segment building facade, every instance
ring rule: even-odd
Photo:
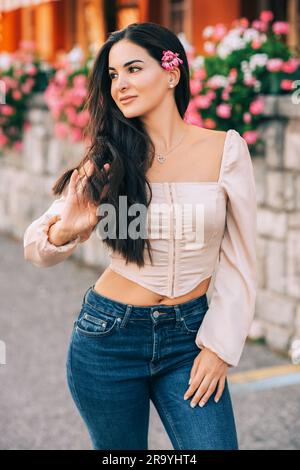
[[[233,19],[244,16],[251,20],[256,18],[263,9],[271,9],[275,15],[275,19],[290,21],[290,30],[288,41],[291,46],[297,47],[299,42],[300,22],[300,0],[233,0],[73,0],[0,0],[0,51],[12,52],[17,49],[21,40],[30,40],[35,42],[39,52],[44,59],[53,61],[59,53],[69,51],[75,44],[79,44],[86,53],[91,43],[99,48],[105,40],[109,32],[120,29],[133,22],[151,21],[164,25],[176,33],[184,32],[188,41],[193,44],[198,52],[203,53],[203,43],[202,32],[205,26],[221,22],[229,26]]]

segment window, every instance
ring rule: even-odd
[[[192,22],[191,18],[192,0],[169,0],[168,4],[169,18],[168,24],[170,28],[176,35],[183,32],[186,36],[188,40],[191,40],[191,34]]]

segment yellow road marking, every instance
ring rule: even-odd
[[[238,373],[228,374],[227,378],[229,382],[234,383],[244,383],[271,377],[289,374],[294,373],[300,373],[300,364],[283,364],[285,365],[280,365],[264,368],[255,369]]]

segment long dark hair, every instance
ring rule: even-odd
[[[112,32],[97,54],[89,79],[87,100],[85,107],[89,110],[90,119],[85,132],[90,137],[90,144],[84,157],[77,166],[64,172],[55,183],[52,189],[54,195],[61,195],[69,180],[74,169],[82,168],[88,160],[94,162],[94,171],[87,181],[85,195],[90,201],[99,205],[104,202],[113,205],[117,214],[119,214],[119,196],[127,196],[128,208],[131,204],[138,203],[143,204],[148,207],[152,198],[151,186],[145,175],[153,160],[155,148],[142,122],[138,117],[127,119],[118,108],[111,95],[111,80],[108,73],[108,58],[111,47],[122,39],[126,39],[144,48],[155,59],[161,64],[163,50],[170,50],[178,53],[183,62],[180,66],[180,80],[175,89],[175,99],[179,114],[183,119],[190,100],[189,69],[187,58],[183,45],[174,33],[168,29],[158,24],[150,22],[129,24],[125,29]],[[136,239],[127,238],[123,239],[118,239],[119,225],[117,220],[116,231],[116,238],[104,238],[103,242],[122,255],[128,261],[135,262],[139,267],[144,266],[144,249],[146,241],[150,259],[152,264],[151,247],[149,239],[140,237]],[[102,168],[105,163],[110,163],[109,180]],[[109,181],[109,188],[105,196],[101,198],[103,187]],[[147,201],[146,183],[150,192],[150,201]],[[128,227],[132,216],[127,216]]]

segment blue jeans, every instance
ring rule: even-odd
[[[195,343],[196,334],[208,309],[207,294],[180,304],[172,305],[159,304],[150,306],[138,306],[115,301],[96,292],[93,285],[86,291],[79,315],[75,321],[66,360],[67,381],[71,395],[89,433],[93,448],[99,450],[148,450],[148,434],[150,398],[156,408],[174,449],[187,450],[211,449],[216,450],[233,449],[238,451],[238,442],[232,405],[226,377],[225,387],[218,403],[213,402],[217,387],[202,409],[198,404],[194,409],[190,405],[192,397],[185,401],[183,397],[187,389],[191,370],[194,360],[201,350]]]

